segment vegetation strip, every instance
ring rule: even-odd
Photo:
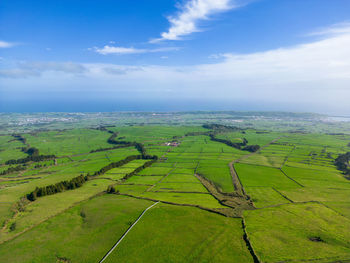
[[[134,223],[130,226],[127,230],[117,242],[107,253],[99,262],[102,263],[113,251],[120,243],[128,233],[138,222],[147,211],[159,203],[160,202],[156,202],[144,210]]]
[[[261,147],[258,145],[247,145],[249,141],[245,138],[243,138],[243,142],[241,143],[233,143],[232,141],[228,140],[222,139],[215,137],[216,134],[222,132],[229,130],[230,131],[241,131],[241,129],[239,128],[223,125],[217,124],[213,124],[207,125],[208,124],[201,126],[204,128],[213,130],[213,132],[209,133],[209,136],[211,140],[216,142],[223,143],[230,147],[236,148],[236,149],[245,151],[254,152],[258,151]]]
[[[289,176],[280,168],[279,170],[288,178],[297,184],[302,187],[306,187],[305,186],[301,184],[294,179]]]
[[[233,194],[227,194],[221,193],[213,183],[198,174],[194,174],[211,195],[222,205],[228,207],[226,212],[225,213],[226,216],[235,217],[241,217],[242,215],[242,209],[246,209],[250,210],[255,208],[254,207],[251,201],[245,197],[241,196],[240,195],[236,196]]]
[[[233,161],[229,163],[229,165],[230,171],[233,183],[234,186],[236,191],[239,195],[246,196],[246,193],[241,181],[234,167],[234,161]]]
[[[254,263],[259,263],[261,262],[255,252],[252,246],[246,231],[246,226],[244,218],[242,220],[242,228],[244,233],[243,238],[249,251],[253,258]]]
[[[198,205],[190,204],[186,204],[178,203],[167,201],[155,199],[147,197],[142,197],[129,194],[119,193],[116,192],[115,194],[119,195],[126,196],[138,199],[146,200],[150,201],[163,203],[172,205],[181,206],[194,207],[210,212],[218,214],[222,216],[236,218],[242,218],[239,216],[233,216],[228,214],[224,212],[224,209],[216,208],[218,209],[213,208],[209,208]]]
[[[285,195],[283,194],[275,188],[273,186],[272,189],[279,194],[284,198],[289,201],[289,202],[294,203],[294,201],[290,199]]]

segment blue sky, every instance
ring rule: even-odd
[[[150,110],[265,110],[314,111],[335,114],[350,114],[349,99],[350,95],[350,1],[346,0],[141,0],[128,1],[114,0],[85,1],[71,0],[49,1],[29,1],[5,0],[0,3],[0,111],[80,111]]]

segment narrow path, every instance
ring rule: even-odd
[[[156,202],[144,210],[134,223],[130,226],[127,230],[117,242],[107,253],[99,262],[102,263],[114,250],[121,242],[128,233],[138,222],[146,212],[148,210],[155,206],[155,205],[159,203],[160,202]]]

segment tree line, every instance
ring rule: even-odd
[[[14,137],[14,139],[19,141],[23,143],[24,144],[28,144],[26,142],[26,138],[23,137],[19,134],[12,134],[12,137]]]
[[[32,147],[31,148],[29,144],[27,144],[26,138],[18,134],[13,134],[12,136],[17,140],[21,142],[27,146],[28,147],[22,147],[21,149],[24,153],[28,154],[28,156],[24,158],[14,159],[9,160],[5,162],[6,165],[19,164],[24,164],[30,162],[38,162],[46,160],[51,160],[56,158],[56,156],[54,155],[41,155],[40,156],[39,149]]]
[[[80,176],[75,177],[68,181],[67,180],[63,181],[57,183],[42,187],[36,187],[34,191],[26,195],[26,198],[30,201],[35,201],[39,197],[56,194],[68,190],[73,190],[80,187],[87,181],[92,177],[88,173],[85,177],[82,173]],[[98,171],[92,175],[95,176],[103,174],[109,170],[122,166],[133,160],[142,159],[142,155],[133,155],[127,157],[124,159],[117,162],[110,163],[110,164],[102,168]],[[141,166],[137,168],[132,172],[127,174],[123,177],[123,181],[129,178],[144,169],[150,166],[157,161],[158,157],[156,156],[146,156],[146,159],[152,159],[146,162]]]
[[[144,169],[150,166],[158,160],[158,157],[156,156],[153,157],[155,158],[145,163],[141,166],[137,168],[132,172],[125,175],[122,179],[124,181],[136,174],[143,170]],[[107,189],[107,193],[111,194],[115,193],[119,193],[119,191],[118,189],[117,191],[113,185],[109,185]]]
[[[5,162],[6,165],[17,164],[22,164],[27,163],[32,161],[33,162],[40,162],[42,161],[55,159],[57,157],[54,155],[31,155],[29,156],[24,158],[14,159],[9,160]]]
[[[122,146],[117,146],[104,148],[100,148],[95,150],[91,150],[90,153],[94,153],[104,151],[112,150],[121,148],[130,147],[127,145],[120,145]]]
[[[213,133],[209,135],[209,136],[212,141],[214,141],[226,144],[226,145],[237,149],[251,152],[255,152],[259,150],[261,146],[257,145],[246,145],[248,144],[248,140],[245,138],[242,139],[244,140],[240,143],[233,143],[232,141],[223,139],[217,138],[214,133]]]
[[[103,174],[112,169],[120,167],[126,164],[131,161],[138,159],[151,159],[153,162],[151,164],[157,160],[158,158],[155,154],[154,156],[146,155],[144,156],[140,155],[131,155],[120,161],[111,163],[105,166],[98,171],[93,174],[95,176]],[[143,169],[150,165],[146,164],[150,162],[147,162],[141,167],[146,166]],[[137,167],[136,171],[138,169]],[[149,165],[147,166],[144,165]]]
[[[134,142],[116,141],[115,139],[118,135],[118,133],[111,131],[107,131],[113,134],[108,138],[108,143],[113,144],[122,145],[122,147],[130,146],[134,146],[140,153],[140,155],[133,155],[129,156],[122,160],[115,162],[113,162],[103,167],[98,171],[97,171],[91,176],[97,176],[105,173],[110,170],[124,165],[133,160],[140,159],[151,160],[146,162],[141,166],[137,168],[132,172],[123,176],[123,181],[144,169],[148,167],[158,160],[158,157],[156,156],[147,155],[145,147],[140,143]],[[61,192],[68,190],[72,190],[80,187],[87,181],[91,178],[90,174],[85,175],[81,175],[72,179],[68,181],[62,181],[48,186],[40,187],[36,187],[35,190],[28,194],[26,196],[29,201],[35,201],[39,197],[55,194]],[[9,160],[15,162],[25,162],[29,159],[34,160],[45,158],[55,158],[55,155],[38,155],[39,151],[38,152],[35,148],[30,150],[31,155],[25,158],[14,160]],[[112,147],[112,149],[121,148],[121,146],[115,146],[117,147]],[[93,152],[104,150],[102,149],[98,149]]]
[[[88,174],[84,176],[82,174],[68,181],[62,181],[55,184],[50,185],[42,187],[36,187],[35,190],[28,194],[26,196],[29,201],[35,201],[39,197],[55,194],[61,192],[68,190],[72,190],[80,187],[87,181],[92,177]],[[133,160],[141,158],[141,155],[132,155],[134,156],[129,156],[124,159],[117,162],[112,163],[102,168],[98,171],[93,174],[93,176],[101,175],[109,170],[114,168],[119,167]]]
[[[108,132],[113,134],[108,138],[107,142],[110,144],[118,145],[122,145],[125,147],[133,146],[139,151],[142,156],[142,158],[146,158],[147,157],[146,150],[142,143],[134,142],[122,141],[116,140],[116,136],[117,137],[119,133],[118,132],[114,132],[109,130]]]
[[[5,175],[19,171],[27,170],[26,169],[26,165],[20,165],[13,167],[9,167],[9,168],[1,172],[0,171],[0,175]]]
[[[132,176],[138,173],[144,169],[151,166],[154,163],[158,160],[158,157],[156,156],[154,156],[152,160],[146,162],[141,166],[137,168],[133,171],[132,172],[125,175],[125,176],[121,179],[126,180]]]
[[[89,180],[88,176],[80,175],[68,181],[62,181],[55,184],[50,185],[42,187],[36,187],[35,190],[30,193],[26,196],[29,201],[34,201],[39,197],[45,196],[47,195],[51,195],[68,190],[72,190],[81,187],[85,182]]]
[[[350,164],[349,166],[350,158],[350,152],[347,152],[347,153],[339,155],[335,160],[335,164],[338,170],[342,171],[346,176],[347,179],[350,179]]]
[[[203,128],[212,130],[221,131],[221,132],[226,131],[242,131],[242,129],[237,127],[225,125],[219,124],[206,124],[202,125]]]
[[[143,157],[140,155],[132,155],[130,156],[129,156],[124,159],[117,162],[113,162],[103,167],[98,171],[97,171],[92,175],[96,176],[101,175],[112,169],[117,168],[126,164],[131,161],[138,159],[140,159]]]
[[[254,152],[258,151],[261,147],[258,145],[247,145],[249,141],[245,138],[242,139],[244,140],[240,143],[233,143],[232,141],[215,137],[216,134],[224,132],[233,131],[239,131],[244,134],[245,132],[240,128],[232,126],[217,124],[206,124],[202,125],[203,128],[213,130],[208,135],[212,141],[214,141],[226,144],[228,146],[241,150],[245,151]]]

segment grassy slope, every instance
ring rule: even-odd
[[[292,204],[252,211],[245,211],[244,215],[247,227],[247,233],[255,251],[263,262],[300,262],[303,260],[317,260],[317,262],[333,262],[350,258],[350,230],[350,220],[338,214],[332,210],[320,204],[314,203],[308,203],[306,204]],[[310,241],[310,237],[320,237],[324,242]]]
[[[72,262],[98,262],[104,255],[127,229],[131,223],[139,216],[144,209],[152,204],[152,202],[113,195],[105,195],[85,202],[43,223],[15,239],[0,246],[0,262],[24,263],[27,262],[57,262],[57,257],[69,259]],[[85,217],[81,216],[83,210]]]
[[[105,262],[215,262],[252,262],[252,258],[249,253],[244,242],[242,228],[240,219],[227,218],[194,208],[173,206],[162,204],[158,204],[148,211],[141,220],[129,233],[116,249]]]

